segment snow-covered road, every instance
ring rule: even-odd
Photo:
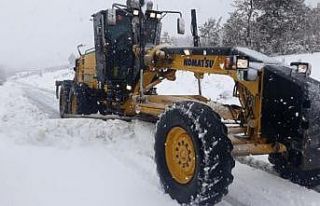
[[[103,206],[108,205],[117,206],[138,205],[136,206],[179,205],[162,191],[153,159],[153,143],[154,125],[138,121],[129,123],[116,120],[105,121],[84,119],[59,119],[58,108],[58,103],[55,97],[54,81],[60,79],[71,78],[72,72],[68,70],[49,72],[43,74],[12,78],[4,86],[0,86],[0,191],[0,206],[68,206],[72,205],[83,206]],[[230,187],[230,192],[219,205],[224,206],[262,206],[266,205],[293,206],[318,206],[320,202],[320,194],[289,182],[267,172],[237,163],[233,173],[235,177],[234,182]],[[228,95],[228,91],[232,90],[232,82],[223,78],[212,76],[204,81],[204,87],[208,90],[207,94],[214,100],[237,102]],[[192,91],[192,75],[182,74],[178,82],[173,82],[160,88],[160,92],[169,90],[172,94],[186,91]]]

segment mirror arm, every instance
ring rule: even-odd
[[[182,17],[182,13],[178,11],[162,11],[162,13],[171,14],[179,14],[181,19]]]
[[[77,50],[80,56],[82,56],[82,52],[81,52],[80,48],[86,46],[82,44],[80,44],[77,46]]]
[[[114,3],[112,6],[113,10],[115,8],[121,9],[121,7],[126,8],[127,8],[127,6],[122,4]]]

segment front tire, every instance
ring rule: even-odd
[[[226,134],[226,128],[221,121],[218,115],[207,106],[196,102],[182,102],[174,105],[167,110],[160,118],[157,125],[157,129],[155,137],[155,159],[159,176],[165,192],[182,204],[213,205],[221,201],[222,197],[228,193],[228,186],[233,182],[233,177],[231,172],[235,164],[231,155],[232,145]]]

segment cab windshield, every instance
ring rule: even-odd
[[[145,23],[145,31],[144,36],[145,34],[145,39],[146,45],[156,45],[160,44],[160,39],[162,24],[159,19],[153,18],[146,18]]]

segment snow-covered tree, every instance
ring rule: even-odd
[[[234,0],[235,11],[231,15],[223,27],[224,35],[223,41],[226,46],[244,46],[270,54],[286,54],[304,52],[309,51],[311,42],[316,42],[317,32],[313,32],[314,36],[311,37],[309,30],[314,23],[310,24],[310,20],[311,16],[316,22],[315,15],[310,15],[311,9],[306,6],[303,0],[283,0],[279,1],[269,0]],[[314,45],[317,43],[311,43]]]
[[[308,16],[308,28],[310,28],[306,31],[307,35],[307,48],[309,52],[319,52],[320,50],[320,2],[318,6],[318,7],[311,10]]]
[[[223,45],[228,46],[246,46],[246,40],[245,42],[246,34],[245,27],[245,23],[244,19],[240,17],[239,13],[235,12],[234,11],[231,15],[231,16],[224,25],[223,28]]]
[[[236,11],[239,15],[243,22],[244,28],[243,27],[245,34],[244,33],[245,38],[245,43],[247,47],[251,47],[253,42],[253,38],[255,18],[257,17],[258,13],[256,7],[256,1],[252,0],[236,0],[235,3],[235,5],[237,9]]]
[[[295,53],[304,50],[306,38],[304,34],[306,30],[306,26],[308,9],[303,0],[283,0],[279,1],[269,0],[256,0],[257,9],[259,10],[259,16],[256,21],[257,32],[260,32],[260,49],[265,52],[271,54],[282,54]]]
[[[204,46],[221,46],[222,44],[222,29],[221,22],[222,18],[219,18],[218,20],[211,18],[206,22],[205,21],[204,25],[199,28],[200,33],[201,45]]]
[[[224,44],[229,45],[245,46],[251,48],[254,46],[256,36],[255,33],[256,28],[255,25],[255,21],[258,16],[258,12],[256,6],[256,0],[234,0],[233,6],[237,9],[232,13],[230,18],[224,26]]]

